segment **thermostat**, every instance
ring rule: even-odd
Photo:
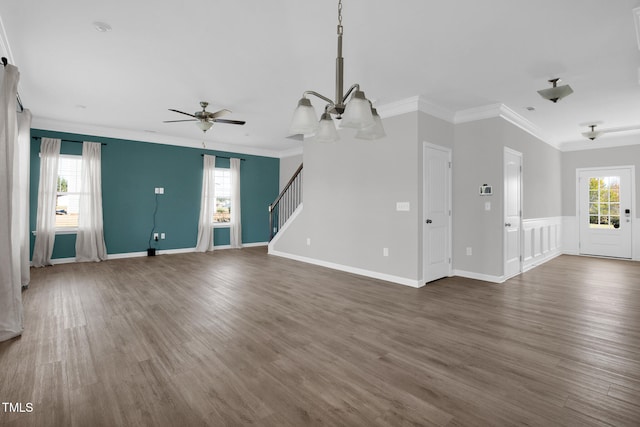
[[[492,186],[486,184],[482,184],[479,189],[479,194],[482,196],[488,196],[492,195]]]

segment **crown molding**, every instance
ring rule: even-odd
[[[408,98],[376,106],[376,109],[381,117],[382,118],[388,118],[404,114],[418,111],[418,96],[414,96]]]
[[[493,118],[500,117],[502,104],[496,103],[498,104],[491,104],[458,111],[455,114],[453,122],[454,124],[458,124]]]
[[[382,118],[386,118],[408,113],[419,111],[454,124],[458,124],[493,118],[500,117],[517,127],[555,148],[559,148],[556,142],[547,137],[542,130],[527,119],[520,115],[510,108],[503,104],[499,103],[482,106],[454,112],[439,106],[419,96],[412,97],[379,106],[377,109]]]
[[[559,149],[559,145],[551,139],[537,126],[504,104],[498,103],[459,111],[455,115],[454,124],[458,124],[493,118],[499,117],[505,120],[540,140],[555,148]]]
[[[203,149],[201,139],[193,139],[181,138],[158,133],[126,129],[121,129],[95,125],[90,125],[56,120],[47,118],[37,117],[33,117],[31,128],[61,132],[97,136],[118,139],[144,142]],[[206,150],[215,150],[250,155],[278,158],[280,157],[280,152],[275,150],[270,150],[240,145],[223,143],[211,141],[206,141]]]
[[[448,122],[453,123],[455,119],[455,112],[452,111],[438,105],[419,96],[418,103],[418,109],[419,111]]]
[[[382,118],[387,118],[418,111],[428,114],[432,116],[452,123],[454,119],[454,112],[439,106],[427,100],[420,96],[414,96],[397,101],[377,106],[376,109]]]
[[[280,151],[278,157],[282,159],[283,158],[295,156],[304,154],[303,153],[303,148],[304,147],[300,146],[299,147],[295,147],[291,149]]]
[[[589,150],[609,148],[631,146],[635,146],[639,145],[639,139],[640,129],[630,129],[616,132],[621,132],[615,135],[609,134],[605,132],[593,141],[583,138],[579,140],[567,141],[560,144],[560,150],[564,152]]]
[[[501,103],[499,116],[515,126],[521,129],[538,139],[557,149],[559,148],[559,144],[554,140],[544,133],[542,129],[510,108]]]

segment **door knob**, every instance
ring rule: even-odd
[[[511,223],[505,223],[505,227],[511,227]]]
[[[427,224],[431,224],[433,221],[431,219],[427,219],[426,222]]]

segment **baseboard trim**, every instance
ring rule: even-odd
[[[488,282],[495,283],[504,283],[507,279],[503,276],[498,276],[488,275],[480,273],[472,272],[461,270],[453,270],[453,275],[456,276],[472,279]]]
[[[528,264],[523,266],[523,273],[531,270],[559,256],[563,255],[564,252],[560,251],[554,251],[554,252],[542,258],[538,259],[536,259],[536,262]]]
[[[320,266],[332,269],[346,272],[389,282],[415,288],[419,288],[424,286],[424,282],[420,281],[387,274],[359,268],[306,257],[282,252],[273,250],[269,250],[269,254],[297,261]]]
[[[73,258],[63,258],[51,259],[51,265],[75,263],[76,261],[75,257],[71,257]]]
[[[283,225],[273,237],[271,241],[266,244],[268,244],[268,248],[269,254],[275,250],[275,246],[281,237],[286,231],[289,227],[301,213],[303,209],[303,203],[301,202]]]
[[[141,252],[134,252],[110,254],[107,255],[107,260],[111,260],[131,258],[142,257],[147,257],[147,251],[143,251]],[[191,248],[164,249],[158,249],[155,256],[189,253],[195,252],[195,247]],[[76,261],[75,257],[71,257],[69,258],[58,258],[50,260],[52,265],[75,263]],[[267,246],[269,242],[255,242],[251,243],[244,243],[241,247],[254,247]],[[231,245],[214,246],[214,251],[221,250],[231,249]]]

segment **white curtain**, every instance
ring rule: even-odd
[[[5,341],[21,334],[23,329],[20,266],[19,200],[21,196],[18,192],[20,170],[18,160],[19,151],[17,145],[17,136],[18,128],[16,108],[17,86],[19,78],[19,72],[15,66],[7,65],[4,69],[0,69],[0,341]]]
[[[230,219],[231,223],[230,230],[230,244],[232,248],[242,248],[242,242],[241,211],[240,188],[240,167],[241,161],[237,158],[231,158],[230,161],[231,185],[231,206]]]
[[[103,223],[101,174],[101,143],[85,142],[83,144],[78,223],[78,230],[76,240],[76,261],[81,262],[106,260],[107,254],[104,238]]]
[[[204,252],[214,250],[213,227],[213,216],[215,212],[215,156],[204,155],[203,166],[203,173],[201,199],[201,206],[198,227],[198,234],[196,248],[196,252]]]
[[[42,138],[40,152],[40,172],[38,194],[38,201],[36,225],[36,236],[32,261],[32,266],[37,267],[41,267],[47,265],[51,265],[51,257],[53,250],[55,239],[55,210],[57,198],[57,188],[58,164],[61,141],[60,139]]]
[[[29,222],[30,214],[29,210],[30,180],[30,156],[31,136],[30,131],[32,116],[29,110],[26,109],[18,115],[18,150],[19,180],[19,218],[20,223],[18,227],[20,243],[21,285],[27,287],[30,281],[30,226]]]

